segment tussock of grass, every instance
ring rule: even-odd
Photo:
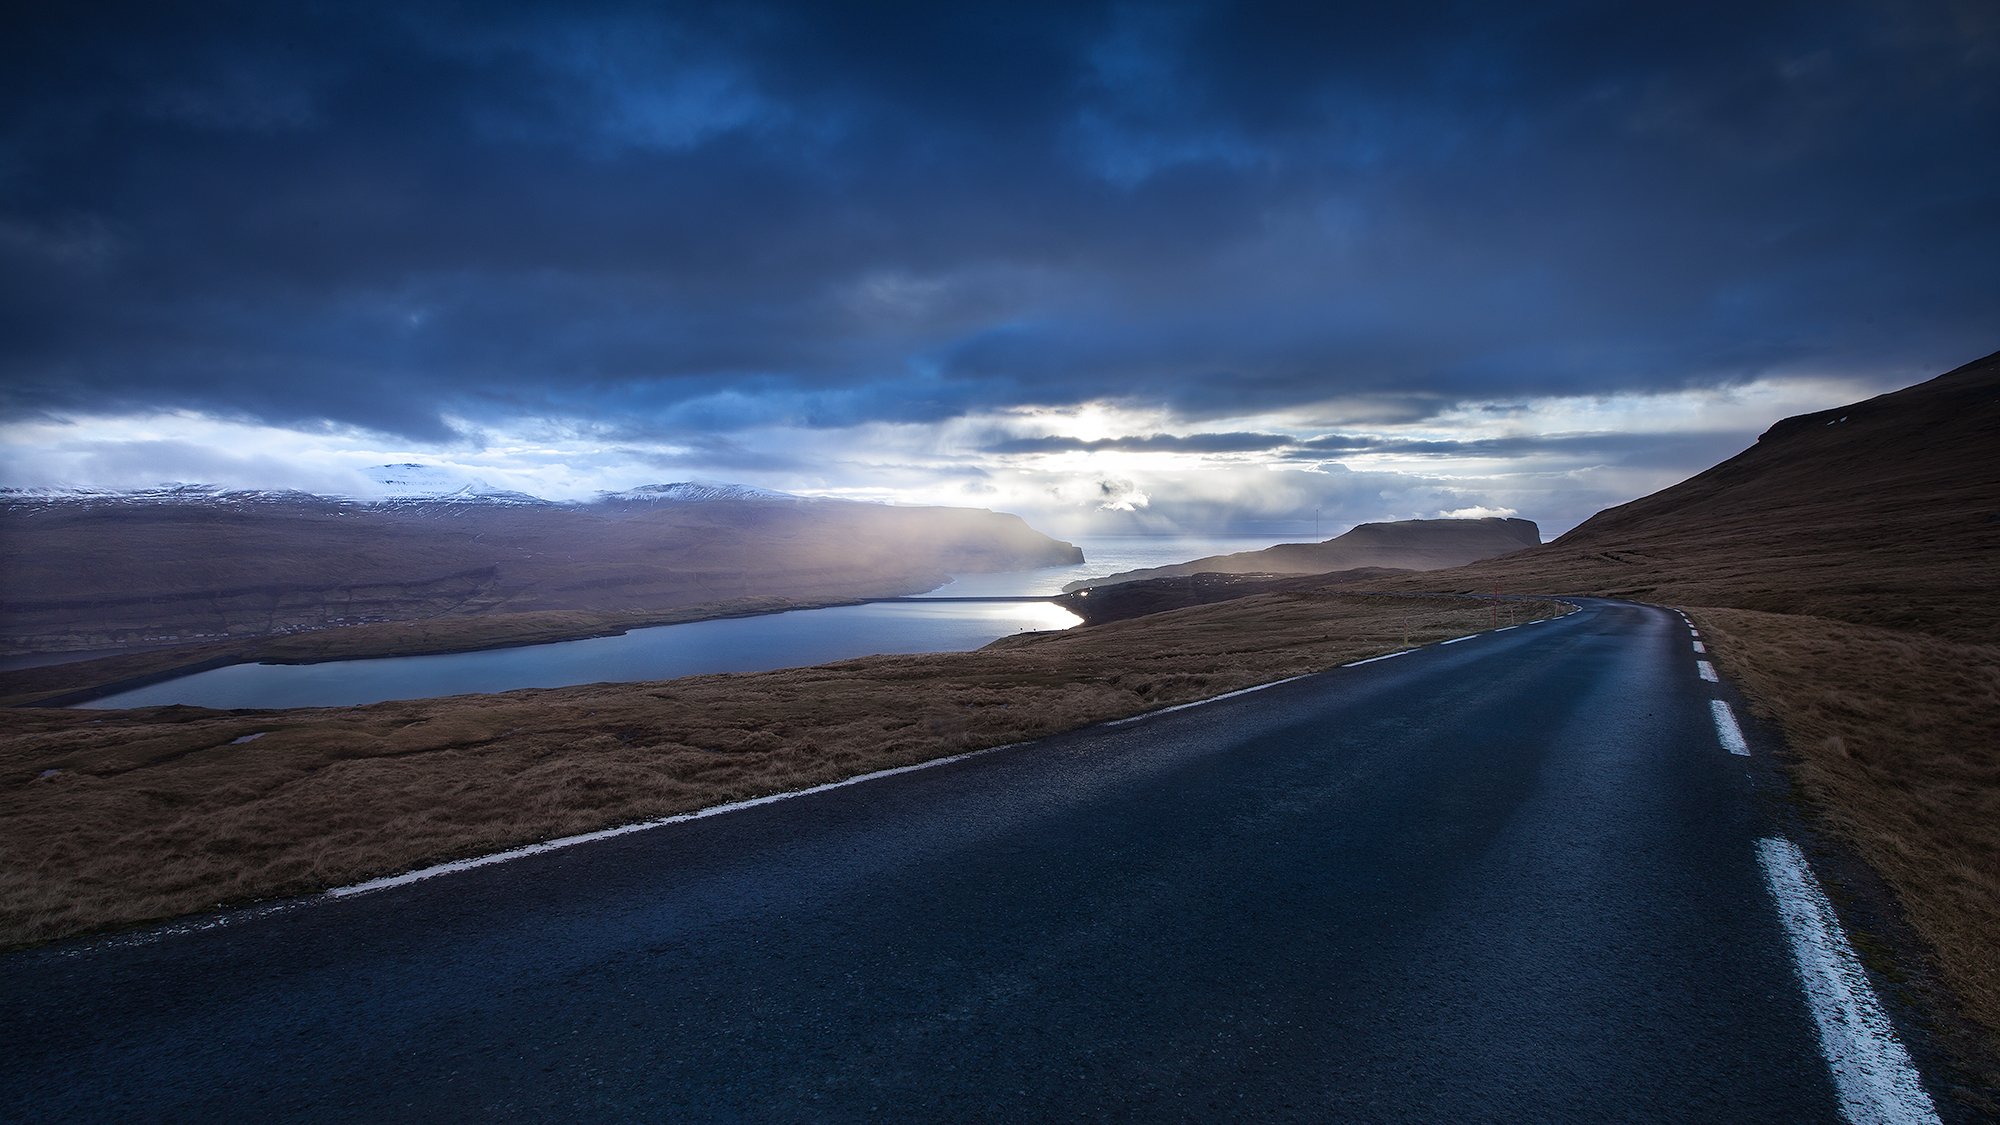
[[[1821,811],[1855,843],[1866,861],[1898,888],[1912,924],[1929,939],[1974,1019],[2000,1028],[2000,797],[2000,745],[1994,735],[2000,713],[2000,645],[1960,643],[1920,634],[1793,615],[1715,608],[1692,610],[1722,667],[1785,732],[1800,780]]]
[[[1485,628],[1489,608],[1466,599],[1368,596],[1296,591],[1171,612],[1084,630],[1008,638],[973,653],[869,658],[798,670],[277,712],[216,712],[178,706],[125,712],[16,711],[0,756],[0,942],[30,942],[272,896],[304,893],[435,862],[1033,738]],[[1522,618],[1549,616],[1567,608],[1544,602],[1520,606]]]

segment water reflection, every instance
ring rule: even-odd
[[[352,705],[390,700],[615,681],[656,680],[703,673],[757,671],[815,664],[867,655],[969,650],[1017,632],[1070,628],[1080,620],[1053,603],[882,603],[655,627],[618,636],[460,654],[347,661],[310,665],[234,665],[122,693],[85,705],[104,708],[181,704],[218,708],[267,708]]]

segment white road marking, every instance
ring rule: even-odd
[[[1713,718],[1721,745],[1734,755],[1749,756],[1749,749],[1732,710],[1726,702],[1721,700],[1710,700]]]
[[[1692,638],[1698,639],[1701,635],[1698,630],[1691,626],[1689,627],[1689,633]]]
[[[1712,683],[1718,683],[1719,679],[1714,668],[1710,662],[1705,660],[1697,660],[1697,672],[1702,680]]]
[[[1499,632],[1509,631],[1519,627],[1516,625],[1511,625],[1509,626],[1500,628],[1492,631]]]
[[[443,863],[392,876],[387,876],[324,892],[322,897],[339,898],[403,885],[425,879],[535,855],[551,851],[814,794],[892,776],[959,762],[1019,745],[1014,743],[887,769],[801,789],[712,806],[694,811],[535,843],[487,855]]]
[[[1176,711],[1197,707],[1259,691],[1305,678],[1310,673],[1240,689],[1219,695],[1159,709],[1120,719],[1107,721],[1098,725],[1113,726],[1129,724]]]
[[[1797,846],[1783,838],[1763,838],[1756,843],[1758,858],[1776,902],[1805,995],[1819,1033],[1820,1048],[1832,1074],[1844,1118],[1853,1123],[1922,1123],[1939,1121],[1935,1109],[1907,1052],[1901,1044],[1831,906]]]
[[[165,924],[154,929],[100,938],[56,951],[60,957],[76,957],[107,949],[132,948],[150,944],[170,937],[207,931],[243,921],[262,918],[300,908],[314,900],[308,898],[233,909],[212,916]]]
[[[1342,668],[1352,668],[1405,655],[1414,650],[1402,650],[1344,664]]]
[[[1703,642],[1695,639],[1692,643],[1694,652],[1698,654],[1705,654],[1707,651]]]
[[[1439,642],[1440,645],[1446,645],[1458,643],[1467,640],[1472,639],[1474,635],[1463,636]]]

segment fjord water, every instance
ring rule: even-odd
[[[1124,535],[1093,537],[1076,541],[1086,556],[1084,564],[961,576],[924,596],[932,597],[1050,595],[1060,593],[1065,584],[1139,569],[1172,565],[1210,556],[1263,549],[1282,540],[1271,536],[1176,536]]]
[[[106,708],[183,704],[221,709],[344,706],[393,700],[593,683],[664,679],[705,673],[759,671],[828,662],[862,655],[971,649],[1020,631],[1066,628],[1077,623],[1077,617],[1050,603],[941,603],[877,603],[643,628],[616,636],[452,654],[340,661],[308,665],[241,664],[207,671],[102,698],[84,706]]]
[[[1070,628],[1079,618],[1047,602],[970,602],[941,600],[874,603],[636,629],[623,635],[453,654],[341,661],[307,665],[242,664],[207,671],[100,698],[82,706],[112,708],[181,704],[222,709],[342,706],[415,698],[796,667],[868,655],[970,650],[1019,632]],[[1269,539],[1191,539],[1156,537],[1122,537],[1084,544],[1086,564],[965,576],[930,593],[934,598],[1036,596],[1058,593],[1065,582],[1271,544]]]

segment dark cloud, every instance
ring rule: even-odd
[[[1399,399],[1420,413],[1460,399],[1723,383],[1772,370],[1930,372],[1992,349],[2000,297],[2000,17],[1978,2],[1756,4],[1312,5],[897,4],[537,5],[45,5],[11,25],[0,59],[0,412],[187,408],[295,425],[352,424],[434,442],[506,415],[613,417],[679,436],[755,425],[934,420],[985,408],[1109,399],[1162,404],[1192,419],[1281,410],[1344,425],[1330,402]]]
[[[1331,434],[1291,443],[1293,454],[1303,460],[1363,454],[1386,454],[1402,456],[1481,457],[1511,457],[1554,454],[1619,455],[1681,441],[1705,445],[1720,440],[1734,440],[1734,435],[1704,433],[1672,436],[1610,432],[1532,434],[1478,439],[1411,439],[1359,434]]]
[[[1157,434],[1092,440],[1055,436],[1013,438],[990,443],[983,448],[988,453],[1009,454],[1067,452],[1128,451],[1195,453],[1232,453],[1270,451],[1294,444],[1294,439],[1282,435],[1237,432],[1233,433],[1201,433],[1186,435]]]
[[[1093,439],[1058,436],[1017,437],[991,441],[981,447],[982,452],[1003,455],[1079,452],[1161,452],[1203,454],[1264,453],[1299,462],[1324,462],[1362,455],[1409,457],[1529,459],[1546,463],[1552,459],[1602,460],[1631,465],[1686,464],[1704,457],[1719,459],[1741,450],[1739,434],[1701,432],[1669,435],[1610,432],[1534,434],[1474,439],[1415,439],[1369,434],[1334,433],[1305,438],[1270,433],[1233,432],[1229,433],[1160,434]]]

